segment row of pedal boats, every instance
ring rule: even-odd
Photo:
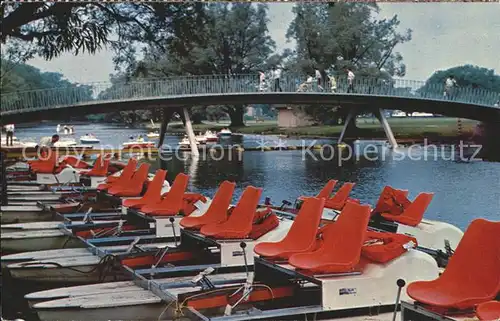
[[[465,234],[453,225],[422,218],[434,194],[421,192],[412,202],[407,198],[408,192],[386,186],[374,208],[348,196],[355,184],[346,182],[334,193],[338,181],[330,180],[316,196],[300,196],[294,204],[286,203],[276,207],[269,202],[259,204],[263,189],[250,186],[244,189],[235,205],[230,204],[237,187],[231,182],[222,182],[213,198],[187,191],[189,176],[181,173],[169,185],[164,169],[150,175],[148,166],[131,159],[122,170],[98,180],[94,186],[74,181],[71,186],[13,182],[7,188],[10,212],[15,213],[12,202],[30,202],[30,198],[44,195],[56,198],[29,205],[38,208],[24,220],[21,213],[12,215],[24,223],[5,224],[2,207],[2,254],[12,252],[1,257],[2,270],[14,281],[45,282],[50,289],[27,294],[25,298],[41,320],[140,320],[159,319],[170,320],[178,318],[228,320],[273,319],[288,316],[357,311],[368,308],[394,307],[399,298],[420,308],[406,313],[437,313],[432,303],[445,296],[435,294],[432,282],[443,282],[442,290],[468,294],[448,284],[460,282],[465,290],[478,281],[484,288],[471,288],[470,295],[475,301],[463,311],[472,308],[485,313],[499,313],[492,301],[500,290],[499,223],[478,219],[472,222]],[[476,254],[483,264],[467,263]],[[480,303],[473,291],[479,291],[482,295]],[[482,249],[471,252],[471,244]],[[460,320],[461,316],[455,315],[448,320]],[[457,306],[446,306],[456,313]],[[458,307],[464,309],[462,298]],[[442,309],[443,302],[435,302]],[[74,172],[79,170],[67,165]]]

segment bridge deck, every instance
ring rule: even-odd
[[[497,120],[500,108],[493,106],[499,99],[500,94],[476,88],[454,88],[446,91],[443,85],[428,84],[424,82],[400,79],[384,80],[373,78],[356,78],[352,90],[348,90],[347,79],[339,77],[336,88],[330,88],[330,83],[321,88],[316,84],[300,83],[300,77],[293,75],[286,75],[280,79],[281,92],[270,92],[269,87],[259,83],[258,77],[254,75],[215,75],[209,76],[175,77],[160,80],[112,84],[107,82],[78,85],[70,87],[6,93],[1,96],[1,116],[6,118],[4,122],[8,120],[24,121],[25,116],[33,120],[33,116],[54,117],[80,114],[101,113],[119,110],[125,110],[219,104],[291,104],[356,105],[371,106],[378,108],[431,112],[452,116],[483,120]]]

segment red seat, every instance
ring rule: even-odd
[[[71,155],[66,155],[61,161],[61,162],[71,166],[71,167],[79,169],[87,169],[90,167],[89,164],[84,161],[81,160],[75,156]]]
[[[254,249],[255,253],[263,257],[278,259],[287,259],[292,255],[296,253],[300,253],[312,251],[316,243],[316,235],[323,211],[325,200],[324,198],[313,198],[311,197],[306,199],[286,236],[281,241],[275,242],[263,242],[256,245]]]
[[[176,177],[169,191],[159,202],[152,204],[147,204],[141,207],[140,210],[142,212],[149,215],[168,216],[178,215],[182,209],[183,203],[183,195],[186,191],[189,179],[188,175],[181,173],[179,173]]]
[[[30,165],[31,171],[35,173],[55,173],[55,172],[57,168],[57,163],[58,157],[56,152],[52,151],[51,151],[46,159],[41,159],[37,162]]]
[[[477,317],[482,321],[496,321],[500,320],[500,302],[498,301],[491,301],[483,303],[482,303],[477,306],[476,313]]]
[[[227,221],[220,223],[214,223],[203,226],[200,231],[205,236],[223,239],[240,239],[247,238],[252,229],[253,220],[255,213],[262,191],[262,189],[251,186],[248,186],[242,194],[238,203],[233,210]]]
[[[349,199],[349,195],[355,185],[355,183],[347,182],[343,184],[343,185],[335,194],[334,196],[326,200],[325,205],[326,208],[337,210],[342,210],[346,203]]]
[[[500,291],[500,222],[492,222],[482,219],[476,219],[471,223],[450,259],[445,270],[437,279],[430,281],[417,281],[408,285],[407,292],[410,297],[419,302],[440,308],[453,309],[469,309],[478,304],[493,300]]]
[[[122,185],[114,184],[108,189],[108,193],[115,196],[122,197],[136,197],[141,195],[144,185],[148,178],[149,169],[150,165],[146,163],[142,163],[139,168],[134,174],[130,180]]]
[[[114,184],[121,184],[122,182],[126,182],[130,180],[133,175],[137,165],[137,160],[134,158],[130,158],[127,164],[122,171],[120,176],[111,176],[107,177],[105,183],[101,184],[98,185],[97,190],[102,190],[104,191],[108,189]]]
[[[427,208],[432,200],[434,193],[420,193],[410,205],[399,215],[395,215],[387,213],[382,213],[382,217],[388,220],[411,226],[417,226],[422,220],[425,212]]]
[[[122,201],[122,206],[130,208],[139,208],[147,204],[153,204],[157,203],[161,201],[161,193],[167,172],[166,170],[161,170],[161,169],[156,172],[154,177],[151,183],[149,184],[144,196],[138,199],[126,199]]]
[[[312,273],[334,273],[349,272],[353,270],[360,260],[361,250],[366,234],[371,209],[369,205],[362,205],[352,202],[348,202],[336,222],[328,225],[323,234],[323,241],[319,249],[312,252],[295,254],[289,258],[289,264],[299,269],[307,270]]]
[[[372,210],[372,215],[386,213],[398,215],[402,213],[411,203],[407,198],[408,194],[408,190],[403,190],[395,189],[390,186],[385,186],[381,194],[373,211]]]
[[[225,222],[228,218],[228,209],[230,205],[234,191],[235,187],[235,183],[227,181],[222,182],[215,195],[209,207],[205,213],[201,216],[197,217],[185,217],[180,221],[180,225],[187,229],[193,229],[198,230],[203,226],[209,224],[220,223]]]
[[[89,176],[96,177],[105,176],[107,175],[110,161],[110,159],[105,159],[100,155],[99,155],[94,163],[94,166],[89,170],[84,171],[80,171],[80,174],[84,176]]]

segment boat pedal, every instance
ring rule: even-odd
[[[126,251],[126,253],[132,253],[130,252],[134,249],[141,239],[139,235],[138,238],[137,236],[129,246]]]
[[[196,285],[201,286],[202,290],[210,290],[215,288],[214,284],[207,278],[207,274],[208,275],[214,272],[216,270],[212,267],[210,267],[201,272],[192,279],[191,282]]]

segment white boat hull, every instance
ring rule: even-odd
[[[16,252],[39,251],[54,249],[65,247],[70,248],[83,246],[82,242],[77,238],[69,237],[60,230],[34,230],[30,231],[14,232],[2,234],[1,239],[1,246],[2,252]]]
[[[45,211],[39,207],[35,205],[24,206],[10,205],[5,206],[1,206],[0,212],[1,216],[0,220],[1,224],[19,223],[23,223],[39,221],[48,221],[53,219],[53,214]]]
[[[146,304],[130,305],[115,307],[117,306],[112,306],[99,308],[85,307],[84,303],[79,307],[48,309],[35,309],[41,321],[57,321],[90,320],[100,320],[104,321],[113,320],[156,320],[167,304],[161,302],[159,298],[155,298],[157,302]],[[109,302],[114,298],[110,298],[109,295],[105,295],[100,299],[104,302]],[[163,317],[164,320],[169,320],[174,319],[165,313]],[[114,301],[110,303],[120,304],[118,302]]]
[[[58,249],[38,251],[31,251],[14,254],[4,255],[0,258],[1,265],[2,269],[6,268],[8,265],[13,264],[30,261],[37,261],[69,257],[84,256],[88,256],[93,255],[85,248],[65,248],[63,249]]]
[[[124,275],[112,274],[106,275],[105,279],[101,281],[101,270],[96,267],[100,262],[100,258],[93,255],[82,256],[67,258],[51,259],[36,261],[32,261],[8,265],[7,267],[12,278],[30,282],[34,282],[74,284],[82,284],[95,283],[103,281],[125,280],[129,279]]]

